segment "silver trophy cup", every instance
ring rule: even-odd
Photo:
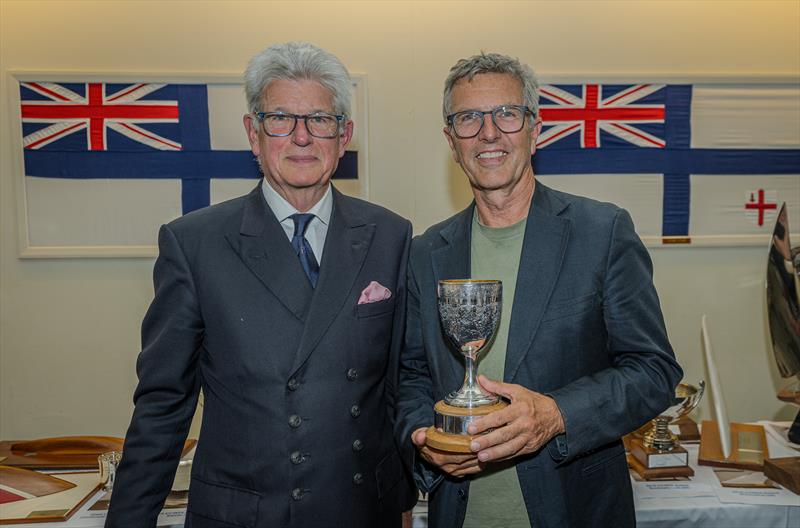
[[[498,401],[498,396],[486,393],[476,381],[476,367],[479,353],[491,340],[498,328],[500,320],[502,303],[502,282],[495,280],[443,280],[438,282],[438,307],[443,331],[456,348],[466,359],[466,368],[464,381],[460,389],[449,394],[444,401],[451,406],[469,408],[493,404]]]

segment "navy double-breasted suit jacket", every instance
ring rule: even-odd
[[[555,191],[537,181],[527,220],[510,324],[503,380],[553,397],[560,408],[567,432],[554,438],[537,453],[516,458],[516,469],[529,517],[536,528],[632,527],[635,521],[628,470],[620,438],[668,407],[682,373],[669,343],[652,277],[652,264],[627,212],[615,206]],[[410,439],[413,430],[433,424],[433,404],[460,386],[464,375],[464,360],[450,349],[441,331],[437,309],[437,280],[470,277],[470,238],[474,204],[413,240],[408,270],[408,305],[406,343],[401,359],[397,436],[420,489],[429,492],[429,527],[461,527],[469,495],[469,479],[448,479],[417,457]]]
[[[202,428],[193,463],[186,528],[259,527],[357,527],[392,526],[416,499],[412,484],[404,471],[391,434],[395,400],[397,364],[404,323],[405,273],[411,234],[411,223],[385,209],[336,192],[316,289],[312,289],[282,227],[265,202],[260,185],[248,195],[186,215],[160,229],[159,254],[154,271],[155,296],[142,325],[143,347],[137,363],[139,383],[134,396],[135,407],[105,526],[126,528],[153,525],[169,490],[201,388],[204,394]],[[374,280],[393,292],[389,299],[359,306],[360,293]]]

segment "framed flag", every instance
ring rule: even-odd
[[[538,178],[554,188],[618,204],[630,211],[639,234],[649,246],[768,245],[775,217],[782,201],[799,214],[790,215],[792,232],[800,232],[800,82],[794,77],[704,78],[605,77],[572,76],[544,81],[539,94],[543,126],[533,164]]]
[[[20,112],[12,114],[16,159],[20,257],[27,258],[90,257],[143,257],[157,254],[156,239],[159,226],[181,215],[250,192],[261,175],[246,138],[241,118],[247,111],[241,76],[229,75],[166,76],[145,74],[130,75],[36,72],[17,72],[9,74],[11,106]],[[354,136],[333,177],[337,188],[347,194],[368,198],[367,91],[365,75],[352,75]]]

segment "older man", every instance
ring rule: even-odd
[[[552,190],[535,180],[531,159],[542,124],[538,114],[538,87],[532,70],[515,59],[497,54],[483,54],[459,61],[451,70],[444,87],[445,138],[471,185],[475,200],[467,209],[433,227],[413,241],[409,263],[409,293],[406,342],[401,358],[398,435],[419,486],[430,493],[429,516],[430,527],[624,527],[636,524],[622,437],[665,408],[682,373],[669,344],[652,278],[652,265],[627,212],[615,206]],[[460,385],[465,367],[444,341],[437,314],[436,281],[464,277],[503,280],[503,314],[494,343],[480,364],[482,389],[503,396],[511,404],[470,424],[472,454],[454,455],[427,447],[425,429],[433,423],[433,404]]]
[[[154,273],[155,297],[143,323],[135,407],[105,526],[113,527],[154,526],[171,484],[201,388],[204,394],[202,431],[194,458],[186,527],[367,527],[400,525],[402,511],[410,509],[416,493],[404,471],[392,437],[397,365],[404,324],[405,274],[411,231],[409,222],[380,207],[341,194],[328,182],[354,131],[350,111],[350,77],[338,58],[310,44],[290,43],[270,47],[252,58],[244,75],[250,113],[243,116],[247,136],[265,177],[250,194],[185,216],[162,227]]]

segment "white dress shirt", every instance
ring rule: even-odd
[[[332,211],[332,192],[330,183],[324,195],[307,213],[314,215],[307,228],[305,235],[312,249],[317,262],[321,264],[324,246]],[[279,221],[290,242],[294,234],[294,222],[290,215],[301,213],[281,196],[265,178],[262,188],[264,197],[268,205]]]

